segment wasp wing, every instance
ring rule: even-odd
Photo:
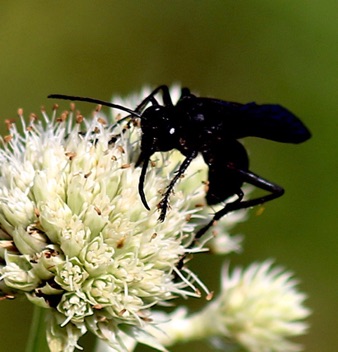
[[[215,99],[201,98],[204,104],[209,106],[213,105],[213,111],[217,111],[218,118],[224,120],[225,134],[231,134],[235,139],[251,136],[258,137],[275,141],[287,143],[302,143],[311,137],[311,134],[305,125],[301,121],[301,120],[288,110],[280,105],[270,104],[265,104],[259,105],[253,102],[245,104],[234,103]]]

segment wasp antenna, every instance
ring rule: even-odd
[[[131,115],[138,117],[142,115],[136,111],[130,109],[123,106],[98,99],[87,97],[71,96],[60,94],[52,94],[47,96],[49,97],[47,98],[57,99],[68,100],[77,101],[81,101],[98,104],[121,110],[127,112]]]

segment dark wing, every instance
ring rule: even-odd
[[[287,143],[302,143],[311,137],[311,134],[305,125],[295,115],[285,108],[279,105],[269,104],[259,105],[255,103],[242,104],[206,98],[198,98],[207,106],[214,105],[212,110],[217,111],[219,119],[223,114],[225,132],[231,134],[235,139],[250,136],[258,137],[275,141]]]

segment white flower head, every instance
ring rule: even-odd
[[[197,276],[180,270],[180,263],[186,252],[200,250],[201,246],[195,249],[189,248],[198,222],[207,223],[211,211],[195,205],[203,203],[205,194],[202,181],[206,179],[205,165],[200,158],[193,162],[193,166],[180,181],[171,197],[170,209],[163,223],[157,221],[158,215],[156,207],[165,188],[181,160],[179,153],[155,154],[146,176],[145,192],[152,211],[146,210],[140,200],[137,186],[142,168],[134,167],[140,152],[140,129],[136,126],[128,126],[126,121],[114,125],[114,119],[108,123],[98,110],[93,119],[86,119],[72,109],[57,117],[58,109],[54,109],[52,119],[42,110],[43,122],[34,117],[27,126],[20,111],[23,132],[19,132],[15,124],[9,123],[9,136],[2,138],[2,147],[0,151],[0,268],[1,288],[3,295],[22,292],[34,303],[49,309],[53,316],[49,319],[48,340],[52,351],[64,350],[71,351],[76,347],[78,338],[89,330],[108,342],[114,349],[124,351],[122,336],[127,334],[136,340],[142,341],[141,333],[144,325],[151,321],[149,309],[156,305],[164,304],[178,296],[200,296],[194,284]],[[139,97],[133,103],[123,102],[124,106],[135,106],[143,99]],[[151,345],[158,347],[152,340]]]
[[[309,326],[303,320],[311,313],[303,304],[307,296],[296,289],[297,281],[291,272],[284,271],[282,267],[272,267],[272,260],[261,263],[253,263],[245,270],[236,268],[230,276],[224,268],[222,291],[219,297],[213,304],[220,312],[219,316],[228,336],[252,352],[265,351],[288,352],[301,350],[301,346],[291,342],[287,338],[304,334]]]
[[[224,268],[222,278],[222,285],[220,295],[212,300],[200,311],[189,316],[186,308],[179,307],[169,316],[157,311],[158,319],[163,322],[156,329],[151,326],[147,328],[152,334],[157,335],[159,340],[166,346],[170,346],[178,342],[184,342],[197,340],[208,339],[223,349],[230,345],[238,345],[251,352],[294,352],[302,350],[301,346],[292,342],[288,338],[304,334],[309,326],[304,320],[311,313],[303,304],[306,296],[297,290],[296,286],[297,282],[290,273],[279,267],[272,267],[272,261],[268,261],[261,263],[254,263],[245,270],[237,268],[229,275],[227,264]]]

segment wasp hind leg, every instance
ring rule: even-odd
[[[240,190],[237,194],[239,198],[233,202],[225,204],[225,207],[215,213],[211,221],[197,232],[194,239],[193,244],[197,242],[213,225],[217,221],[227,214],[233,211],[249,208],[270,201],[279,197],[284,194],[284,189],[278,185],[271,182],[257,175],[250,171],[246,171],[238,169],[232,166],[227,166],[237,173],[240,178],[245,182],[253,185],[263,190],[270,192],[271,193],[260,197],[248,200],[243,200],[244,193]]]

